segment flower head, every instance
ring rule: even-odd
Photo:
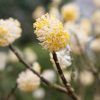
[[[39,87],[40,83],[40,80],[38,76],[37,76],[29,70],[28,69],[25,71],[20,73],[18,79],[17,80],[18,88],[22,91],[26,92],[30,92],[35,90]]]
[[[23,30],[21,30],[19,21],[15,20],[11,18],[5,20],[1,19],[0,20],[0,46],[7,46],[13,42],[15,41],[15,39],[19,38],[21,34],[21,31]]]
[[[76,21],[79,17],[79,9],[77,5],[73,4],[68,4],[63,6],[61,12],[62,10],[62,15],[65,21]]]
[[[68,44],[70,36],[69,35],[66,31],[65,33],[63,26],[61,22],[53,16],[48,16],[50,15],[46,14],[44,15],[40,18],[38,18],[34,24],[34,28],[36,29],[35,32],[36,36],[37,34],[38,39],[41,43],[42,46],[46,49],[47,49],[52,52],[52,51],[56,51],[65,47],[66,47],[67,43]]]

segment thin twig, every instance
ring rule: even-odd
[[[19,60],[24,66],[25,67],[29,69],[30,70],[35,74],[41,79],[43,83],[49,87],[62,92],[64,93],[68,93],[65,88],[61,86],[56,84],[52,84],[47,80],[39,74],[33,69],[32,68],[28,63],[27,64],[25,60],[24,62],[24,60],[16,50],[12,45],[9,45],[10,50],[16,55]]]
[[[77,44],[79,47],[80,52],[84,54],[84,57],[82,57],[82,61],[86,62],[87,65],[91,67],[92,68],[87,69],[90,70],[93,74],[93,75],[97,77],[99,81],[99,77],[98,72],[95,67],[93,63],[91,62],[90,62],[89,58],[84,52],[82,47],[81,46],[78,36],[75,34],[74,35],[76,39],[77,43]],[[88,42],[87,41],[86,49],[88,47],[89,49],[90,44],[96,39],[100,37],[99,35],[97,35],[95,36],[90,38]]]
[[[12,95],[13,93],[14,95],[14,91],[15,92],[17,88],[17,84],[15,84],[15,85],[11,90],[6,99],[7,100],[9,100]]]
[[[77,98],[76,94],[75,94],[73,89],[69,83],[68,83],[66,79],[60,66],[58,62],[57,56],[55,52],[53,52],[53,58],[55,62],[57,69],[59,75],[62,80],[63,83],[65,87],[68,92],[68,94],[73,100],[77,100]]]

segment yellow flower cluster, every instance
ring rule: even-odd
[[[43,15],[40,19],[39,17],[33,25],[36,30],[35,29],[36,36],[37,34],[38,39],[41,43],[40,44],[46,49],[47,49],[52,52],[54,51],[58,51],[58,50],[63,48],[66,47],[67,43],[68,44],[70,37],[68,33],[64,31],[64,29],[62,23],[57,19],[53,16],[48,15],[50,14],[47,14]]]
[[[80,13],[79,15],[79,9],[77,5],[73,4],[66,4],[68,5],[64,5],[61,10],[62,14],[63,17],[65,21],[76,21],[79,17]]]
[[[0,20],[0,46],[6,46],[10,44],[15,41],[15,39],[19,38],[21,34],[21,31],[23,30],[21,30],[19,21],[15,20],[11,18],[5,20],[1,19]]]

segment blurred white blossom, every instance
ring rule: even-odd
[[[25,60],[30,63],[32,63],[36,61],[37,60],[37,56],[35,52],[33,52],[35,51],[30,48],[28,47],[23,50]]]
[[[35,20],[36,19],[40,17],[45,14],[45,8],[43,6],[39,6],[33,11],[32,16]]]
[[[46,69],[48,70],[44,70],[42,74],[42,76],[50,82],[53,83],[55,83],[57,78],[56,75],[55,71],[50,69]]]
[[[55,15],[57,17],[55,18],[61,19],[61,16],[58,8],[56,7],[51,7],[49,11],[50,16],[51,15]]]
[[[31,92],[37,89],[40,85],[40,78],[33,73],[33,72],[28,69],[27,70],[20,73],[18,78],[17,79],[18,88],[22,91],[27,92]]]
[[[95,52],[99,53],[100,51],[100,45],[99,47],[100,43],[100,38],[99,38],[97,39],[96,39],[93,41],[92,42],[90,45],[90,48]]]
[[[20,22],[19,21],[12,18],[8,18],[10,19],[7,19],[3,20],[5,19],[0,19],[0,46],[7,46],[12,43],[21,36],[21,34],[22,30],[20,26]]]
[[[71,38],[71,44],[70,45],[73,53],[78,55],[82,54],[85,50],[86,44],[89,38],[88,34],[86,34],[84,30],[80,28],[76,28],[78,29],[72,31]],[[82,49],[82,50],[81,51],[81,49]]]
[[[61,10],[62,16],[63,17],[65,21],[77,21],[80,16],[80,13],[78,5],[73,3],[69,3],[69,4],[64,5]]]
[[[43,100],[44,96],[45,98],[45,94],[46,94],[44,89],[43,88],[39,88],[32,93],[34,98],[37,100],[38,99],[39,100]]]
[[[90,20],[87,18],[82,18],[79,25],[80,25],[80,28],[84,30],[87,35],[91,34],[92,29],[92,25],[91,20]]]
[[[32,66],[33,69],[39,73],[41,72],[41,67],[39,63],[38,62],[34,62]]]
[[[8,62],[12,62],[13,63],[18,62],[18,59],[15,54],[11,51],[9,51],[8,54]]]
[[[84,70],[86,71],[82,71],[80,74],[79,79],[80,77],[80,82],[84,85],[86,86],[91,85],[94,81],[94,77],[92,73],[93,72],[88,71]]]

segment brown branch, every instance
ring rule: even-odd
[[[30,70],[40,78],[42,82],[50,88],[52,88],[56,90],[60,91],[64,93],[68,93],[65,88],[61,86],[56,84],[52,84],[47,80],[39,74],[33,69],[32,68],[28,63],[27,64],[25,60],[24,62],[24,60],[16,50],[12,45],[9,45],[10,50],[16,55],[19,60],[24,66],[25,67],[29,69]],[[15,92],[16,88],[12,89],[7,98],[7,100],[9,100],[10,96]]]
[[[9,100],[12,95],[13,93],[14,95],[14,91],[15,92],[17,88],[17,84],[15,84],[15,85],[11,90],[6,99],[7,100]]]
[[[77,98],[76,94],[75,94],[73,89],[69,83],[68,83],[66,79],[60,66],[58,62],[57,56],[55,52],[53,52],[53,58],[55,62],[57,69],[59,75],[62,80],[63,83],[65,87],[68,92],[67,94],[74,100],[77,100]]]

